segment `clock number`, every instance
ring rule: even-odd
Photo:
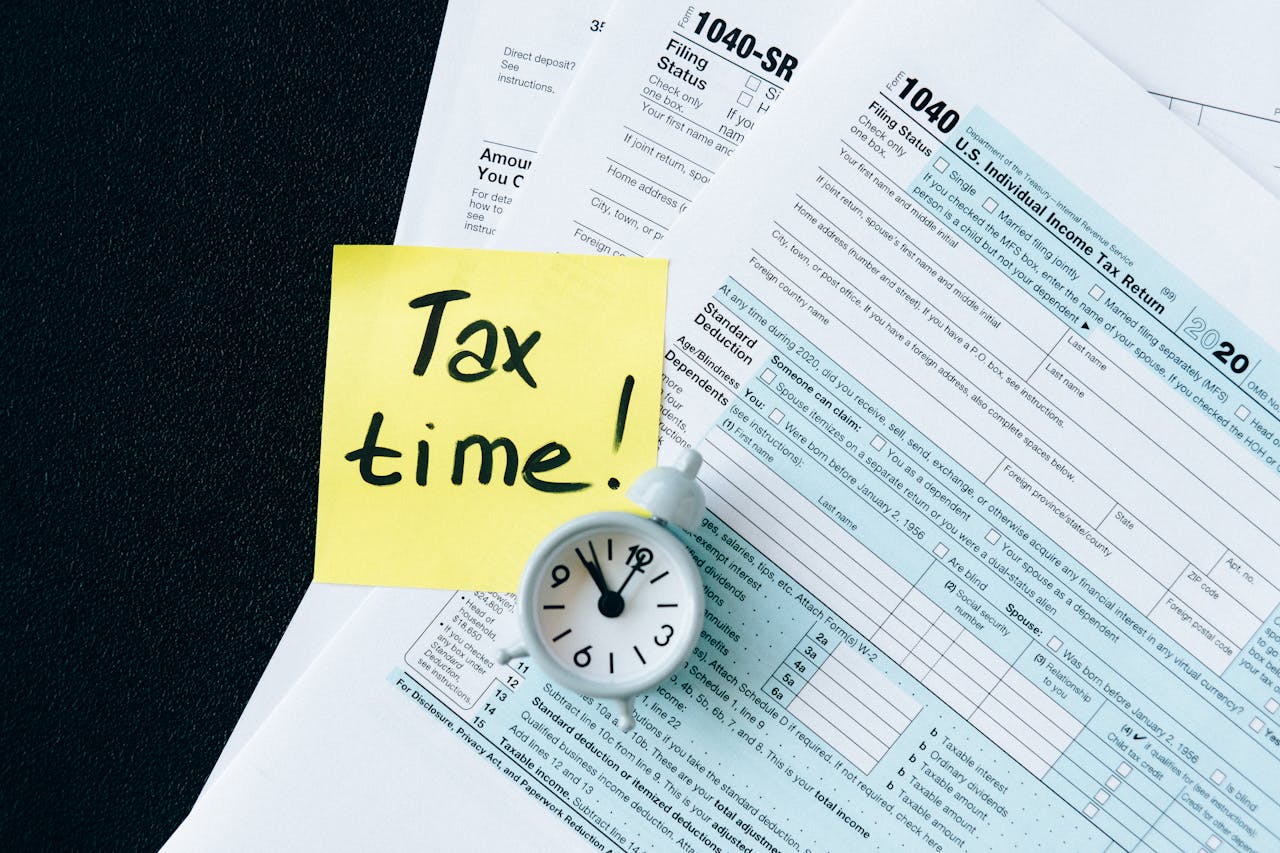
[[[551,570],[552,581],[551,588],[556,588],[568,581],[570,574],[568,566],[561,564],[556,566]]]
[[[574,664],[580,668],[586,668],[591,662],[590,650],[593,646],[589,645],[575,652],[573,658]]]
[[[630,546],[628,555],[626,559],[626,564],[640,571],[653,561],[653,553],[649,548],[636,545]]]
[[[654,641],[657,646],[664,646],[668,644],[673,636],[674,630],[672,626],[668,624],[663,624],[660,628],[665,629],[666,633],[665,636],[660,638],[655,634]]]

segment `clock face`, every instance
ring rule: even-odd
[[[540,643],[555,662],[581,680],[606,685],[641,682],[652,675],[654,683],[673,671],[691,650],[702,622],[703,593],[699,574],[682,542],[652,522],[637,519],[635,523],[605,523],[570,536],[547,553],[535,578],[530,602]]]

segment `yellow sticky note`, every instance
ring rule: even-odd
[[[636,476],[656,464],[666,283],[666,260],[390,246],[335,246],[321,447],[315,579],[324,582],[513,591],[533,547],[556,526],[578,515],[601,510],[637,510],[623,495]]]

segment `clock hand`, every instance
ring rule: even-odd
[[[643,573],[643,566],[635,566],[630,572],[616,591],[620,596],[633,576],[638,573]]]
[[[579,550],[578,555],[583,561],[596,584],[602,591],[597,603],[598,611],[607,618],[615,618],[621,615],[625,607],[625,602],[619,593],[608,589],[593,542],[589,540],[588,544],[593,560],[589,563]]]
[[[588,560],[583,554],[579,548],[574,549],[594,582],[601,592],[601,596],[608,596],[611,592],[607,585],[597,559],[596,561]],[[594,549],[593,545],[591,545],[593,557],[595,557]]]

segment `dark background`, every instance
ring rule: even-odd
[[[444,11],[442,0],[338,11],[319,3],[169,9],[137,3],[10,3],[0,18],[0,190],[6,224],[0,297],[2,443],[2,616],[3,739],[0,743],[0,848],[146,849],[159,848],[189,810],[311,577],[331,245],[392,242]]]

